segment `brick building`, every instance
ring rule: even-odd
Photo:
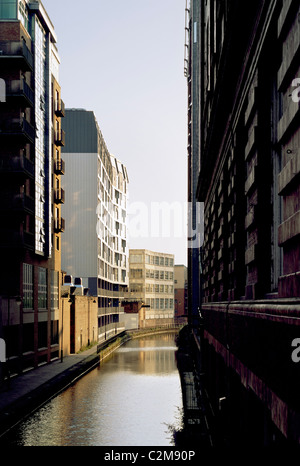
[[[174,314],[175,322],[185,322],[187,319],[187,268],[185,265],[181,265],[175,264],[174,269]]]
[[[249,1],[229,0],[225,2],[192,0],[187,3],[188,18],[187,25],[188,36],[186,68],[189,93],[189,136],[194,146],[189,144],[189,195],[194,197],[194,202],[204,203],[204,240],[199,254],[194,255],[189,265],[189,314],[200,319],[192,296],[198,296],[200,283],[203,324],[202,352],[206,384],[215,418],[222,420],[224,429],[220,437],[223,442],[267,444],[289,441],[300,443],[299,368],[291,357],[293,345],[300,334],[300,242],[299,177],[300,161],[299,63],[300,43],[299,2],[293,0]],[[194,286],[195,275],[190,275],[195,268],[193,260],[199,265],[198,283]],[[227,403],[226,411],[219,408]]]
[[[64,193],[61,187],[61,176],[64,172],[64,165],[61,156],[61,147],[64,143],[64,135],[60,128],[64,110],[58,75],[60,61],[56,46],[57,38],[52,24],[41,2],[11,0],[0,4],[0,78],[5,95],[0,103],[0,182],[1,204],[0,246],[1,252],[0,290],[0,311],[3,336],[6,342],[10,371],[15,372],[47,362],[59,355],[59,337],[58,330],[60,299],[60,272],[61,236],[64,226],[60,213],[61,205],[64,201]]]

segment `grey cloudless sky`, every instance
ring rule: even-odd
[[[82,2],[75,0],[43,0],[44,6],[54,26],[58,41],[57,45],[60,58],[60,83],[66,108],[83,108],[94,112],[109,151],[126,165],[130,182],[129,187],[129,205],[136,203],[144,206],[148,214],[148,224],[129,237],[129,248],[142,248],[175,254],[175,263],[186,264],[186,220],[185,213],[187,197],[187,86],[184,74],[185,0],[86,0]],[[172,214],[168,223],[166,216],[162,221],[154,232],[151,208],[158,212],[156,203],[164,203],[170,212],[176,212],[176,219]],[[133,224],[139,225],[143,217],[136,209]],[[182,224],[182,235],[178,224]]]

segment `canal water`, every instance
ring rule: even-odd
[[[129,341],[113,353],[100,367],[93,370],[46,404],[10,433],[8,441],[11,445],[28,446],[174,446],[173,433],[181,429],[182,419],[182,400],[180,380],[176,362],[175,334],[163,334]]]

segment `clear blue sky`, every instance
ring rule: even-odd
[[[185,237],[186,219],[184,213],[187,197],[187,86],[183,71],[184,67],[184,40],[185,0],[86,0],[82,2],[71,0],[42,0],[58,36],[58,49],[61,60],[60,79],[63,99],[67,108],[81,108],[94,111],[109,151],[126,165],[130,181],[129,190],[129,205],[138,202],[146,206],[149,217],[146,237],[129,237],[129,248],[143,248],[175,254],[175,263],[186,263],[186,242]],[[153,202],[166,202],[169,207],[175,201],[183,208],[177,209],[177,219],[163,223],[167,229],[165,236],[151,233]],[[182,223],[182,233],[173,234],[173,222]],[[134,216],[142,217],[136,210]]]

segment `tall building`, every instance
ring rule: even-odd
[[[61,175],[65,172],[60,150],[64,140],[61,125],[64,109],[59,82],[59,58],[56,45],[57,40],[53,25],[40,1],[0,1],[0,75],[2,86],[2,98],[0,104],[0,176],[1,208],[0,243],[1,252],[0,293],[1,324],[6,346],[10,372],[21,371],[28,367],[34,367],[41,363],[48,362],[59,354],[58,327],[60,302],[59,295],[62,221],[59,213],[65,196],[61,188]]]
[[[127,198],[129,181],[125,165],[109,153],[105,141],[93,112],[80,109],[66,109],[63,125],[66,135],[66,141],[63,152],[66,169],[63,186],[66,194],[65,203],[62,208],[66,224],[62,248],[62,270],[74,278],[81,278],[83,286],[88,288],[91,295],[98,297],[98,339],[108,338],[110,334],[123,328],[121,317],[124,312],[121,304],[128,286],[128,280],[127,211]]]
[[[300,276],[299,137],[300,133],[299,90],[300,13],[298,0],[244,1],[190,0],[188,74],[188,90],[194,78],[193,69],[199,70],[199,100],[191,100],[193,111],[199,113],[199,162],[196,187],[196,200],[204,204],[205,231],[199,262],[203,322],[201,339],[203,363],[201,374],[210,398],[215,420],[219,420],[219,441],[229,444],[245,443],[257,445],[287,442],[300,443],[299,370],[297,352],[299,333],[300,297]],[[191,290],[198,294],[198,286],[191,281]],[[195,43],[199,43],[196,60],[193,54]],[[195,5],[200,15],[194,18]],[[190,158],[190,170],[196,166]],[[190,195],[194,194],[193,188],[190,184]]]
[[[200,267],[199,259],[201,243],[201,238],[197,231],[199,222],[203,221],[200,216],[200,211],[196,193],[197,189],[198,175],[200,167],[200,154],[199,150],[200,146],[199,109],[201,96],[200,87],[200,5],[198,0],[191,0],[190,3],[186,0],[185,19],[185,64],[184,71],[187,78],[188,92],[188,144],[187,148],[188,162],[188,258],[188,299],[190,312],[188,317],[190,325],[197,326],[199,319],[199,314],[201,298],[201,289],[199,281]]]
[[[170,254],[155,252],[143,249],[129,249],[129,299],[140,301],[145,305],[144,326],[149,327],[159,325],[166,325],[174,323],[174,255]]]
[[[185,322],[187,318],[188,303],[187,296],[187,267],[184,265],[175,264],[174,269],[174,295],[175,303],[174,313],[175,321],[179,323],[180,322]]]

